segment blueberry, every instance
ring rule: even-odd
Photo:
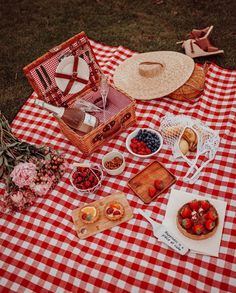
[[[138,132],[137,136],[138,134],[138,136],[142,134],[142,130],[140,129]]]

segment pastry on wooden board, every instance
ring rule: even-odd
[[[97,221],[99,217],[99,210],[93,205],[87,205],[83,207],[79,210],[79,217],[82,222],[87,224],[91,224]]]
[[[111,201],[113,202],[110,202],[106,205],[104,210],[104,214],[106,218],[112,221],[114,221],[118,220],[122,218],[124,214],[124,208],[122,204],[120,202],[116,201]]]

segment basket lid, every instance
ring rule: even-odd
[[[95,56],[90,44],[88,38],[84,32],[82,32],[50,50],[45,54],[28,65],[24,67],[24,73],[35,91],[39,97],[49,103],[59,106],[67,106],[73,103],[78,96],[87,90],[97,91],[98,89],[97,85],[100,80],[101,74],[101,70]]]

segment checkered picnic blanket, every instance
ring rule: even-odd
[[[132,156],[125,148],[125,140],[128,133],[135,128],[129,128],[86,159],[62,134],[54,118],[44,110],[34,106],[35,93],[29,98],[12,123],[13,131],[19,138],[35,144],[46,144],[64,153],[69,162],[89,161],[100,164],[103,155],[115,148],[124,154],[127,164],[125,172],[118,176],[114,177],[108,175],[104,178],[103,185],[94,195],[79,195],[70,184],[68,171],[54,190],[44,198],[40,198],[34,206],[23,212],[0,219],[0,292],[7,292],[158,292],[236,292],[236,263],[235,248],[236,238],[235,155],[236,151],[235,128],[236,90],[236,71],[231,71],[212,64],[207,74],[204,93],[197,99],[191,102],[174,101],[167,97],[146,102],[138,101],[136,110],[139,127],[160,128],[160,118],[167,113],[184,114],[200,120],[213,129],[218,131],[221,139],[220,146],[215,158],[202,172],[198,181],[191,185],[184,182],[181,178],[187,170],[187,164],[170,161],[171,151],[164,145],[156,157],[144,160]],[[183,256],[176,253],[153,237],[151,226],[137,212],[137,208],[149,210],[153,219],[162,222],[168,201],[169,191],[163,194],[147,206],[128,188],[127,183],[130,178],[155,159],[164,164],[177,178],[175,189],[191,192],[211,198],[221,199],[227,202],[227,208],[221,244],[219,258],[211,257],[193,253]],[[129,221],[84,240],[79,240],[74,229],[71,214],[73,210],[83,203],[89,203],[117,191],[124,191],[135,216]],[[113,47],[90,41],[103,72],[112,76],[117,65],[135,53],[121,46]]]

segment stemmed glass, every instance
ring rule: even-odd
[[[100,86],[100,92],[102,97],[103,105],[103,119],[104,121],[103,122],[107,121],[106,120],[105,114],[105,110],[107,99],[108,94],[109,90],[108,78],[107,76],[103,74],[101,77]]]

